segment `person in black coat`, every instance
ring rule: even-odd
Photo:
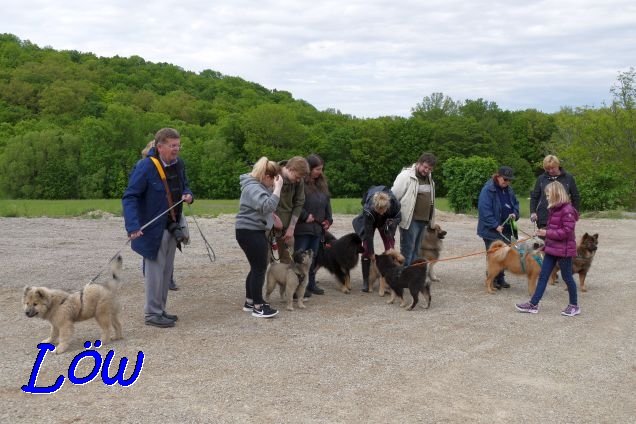
[[[553,155],[547,155],[543,161],[543,165],[545,172],[538,176],[534,188],[530,194],[530,218],[532,222],[536,222],[537,228],[541,229],[546,227],[548,219],[548,201],[545,193],[545,189],[548,184],[554,181],[560,182],[564,187],[571,200],[572,205],[578,212],[580,205],[580,195],[578,191],[574,177],[561,168],[559,159]]]
[[[401,220],[401,207],[400,203],[388,187],[384,186],[374,186],[369,189],[362,198],[363,209],[362,213],[355,217],[352,223],[355,231],[362,238],[364,251],[362,256],[363,292],[369,292],[369,283],[370,261],[375,260],[374,245],[373,241],[376,228],[378,229],[384,245],[385,250],[392,249],[395,247],[395,232]]]

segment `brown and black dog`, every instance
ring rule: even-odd
[[[426,276],[427,274],[427,262],[423,259],[418,259],[408,266],[402,266],[396,263],[390,250],[380,255],[375,254],[375,262],[380,273],[384,278],[391,291],[391,297],[387,303],[392,304],[396,296],[401,299],[400,307],[406,307],[407,305],[403,297],[404,289],[408,289],[413,299],[411,303],[406,309],[412,311],[419,301],[419,293],[422,293],[427,299],[426,310],[430,307],[431,302],[430,283]]]
[[[591,235],[586,232],[582,237],[577,247],[577,255],[572,262],[572,272],[579,275],[579,282],[581,292],[586,292],[585,282],[586,276],[589,271],[596,252],[598,247],[598,234]],[[556,284],[556,274],[559,268],[557,264],[550,277],[550,284]]]
[[[437,282],[441,280],[434,274],[433,269],[435,262],[439,259],[443,244],[443,240],[448,232],[444,230],[437,224],[431,227],[427,227],[422,238],[418,256],[427,260],[428,264],[428,276],[432,281]]]
[[[369,291],[372,292],[376,281],[379,281],[379,288],[378,293],[380,297],[384,296],[385,292],[388,288],[385,278],[381,274],[379,270],[375,261],[371,261],[371,264],[369,278]],[[394,249],[390,249],[383,253],[390,256],[391,256],[394,262],[400,266],[404,265],[405,259],[403,255],[398,251]]]
[[[526,274],[528,282],[528,291],[531,296],[534,292],[541,269],[541,252],[532,248],[534,247],[523,244],[509,246],[501,240],[493,242],[487,252],[487,277],[485,282],[486,292],[492,294],[496,292],[493,286],[493,279],[503,270],[508,270],[514,274],[521,275]]]

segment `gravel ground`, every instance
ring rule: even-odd
[[[528,299],[525,277],[509,276],[512,288],[488,296],[483,286],[485,264],[482,254],[438,263],[437,274],[443,281],[432,284],[432,307],[408,312],[373,294],[362,294],[360,269],[353,270],[353,294],[343,295],[330,275],[321,270],[317,276],[327,294],[310,298],[306,310],[285,311],[275,292],[273,306],[283,309],[276,319],[256,319],[241,310],[247,263],[234,239],[232,215],[197,220],[218,258],[211,264],[192,220],[193,242],[176,260],[176,277],[182,289],[169,295],[169,312],[180,315],[176,328],[158,329],[143,324],[143,289],[139,257],[127,247],[121,217],[90,219],[0,219],[3,230],[0,246],[0,315],[2,322],[0,356],[0,423],[56,422],[204,423],[365,423],[410,422],[433,423],[633,423],[636,415],[636,354],[635,319],[636,279],[633,269],[636,220],[582,220],[577,227],[579,238],[584,231],[600,233],[600,248],[586,283],[590,291],[580,294],[581,315],[570,319],[559,314],[568,301],[563,283],[547,289],[538,315],[519,314],[512,304]],[[38,374],[37,387],[51,386],[59,375],[66,377],[63,386],[52,395],[25,394],[20,387],[28,385],[38,352],[37,344],[47,336],[48,324],[42,320],[26,318],[21,309],[22,287],[31,285],[78,289],[106,267],[106,262],[121,248],[124,259],[123,286],[120,292],[124,338],[97,349],[102,356],[112,349],[117,365],[122,357],[129,358],[128,377],[140,350],[146,356],[138,380],[130,387],[107,386],[99,376],[89,384],[73,385],[67,377],[73,357],[84,351],[83,342],[96,340],[100,331],[94,320],[76,324],[74,340],[65,355],[46,355]],[[483,243],[475,234],[475,218],[441,213],[439,223],[448,231],[443,259],[481,251]],[[351,215],[336,216],[333,232],[340,236],[351,231]],[[90,359],[83,359],[75,372],[78,377],[88,375],[94,366]],[[522,220],[521,227],[529,231],[529,222]]]

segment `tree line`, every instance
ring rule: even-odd
[[[391,185],[401,168],[414,162],[423,151],[430,151],[439,158],[435,174],[438,196],[447,196],[457,166],[465,166],[476,158],[489,159],[479,173],[463,173],[482,184],[501,163],[513,167],[517,178],[513,185],[519,196],[529,193],[546,154],[557,154],[566,170],[574,174],[582,194],[584,210],[635,208],[636,148],[634,141],[636,126],[634,69],[620,73],[610,89],[614,95],[613,103],[599,108],[576,107],[549,114],[532,109],[510,112],[485,99],[456,101],[439,92],[423,97],[408,118],[392,116],[363,119],[332,109],[321,111],[286,91],[272,89],[209,69],[196,74],[172,64],[149,62],[140,57],[98,57],[91,53],[43,48],[6,33],[0,37],[0,126],[4,136],[0,141],[0,159],[4,165],[0,178],[0,197],[18,199],[83,199],[120,197],[126,186],[129,172],[140,156],[140,151],[160,127],[178,128],[182,136],[182,152],[193,192],[200,198],[234,199],[239,197],[238,175],[249,171],[259,156],[281,161],[295,155],[320,154],[326,161],[325,170],[333,197],[359,197],[370,185]],[[461,199],[459,211],[478,198],[476,192],[473,199]]]

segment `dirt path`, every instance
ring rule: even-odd
[[[635,321],[636,278],[633,272],[636,220],[582,220],[576,232],[600,233],[600,248],[586,283],[590,291],[579,296],[583,314],[573,319],[559,316],[568,299],[562,285],[548,288],[538,315],[517,314],[512,304],[529,299],[524,278],[511,276],[512,288],[489,296],[483,289],[484,260],[483,255],[439,263],[436,271],[443,281],[432,285],[432,309],[407,312],[377,296],[360,293],[360,269],[353,270],[354,293],[343,296],[330,276],[322,271],[317,275],[327,295],[311,297],[305,310],[283,311],[273,320],[258,320],[241,311],[247,264],[235,241],[232,216],[198,220],[218,259],[210,264],[198,233],[193,233],[193,243],[176,259],[176,277],[182,289],[169,295],[169,311],[180,316],[176,328],[159,329],[143,325],[143,285],[139,268],[140,258],[126,246],[121,218],[87,219],[0,219],[2,238],[0,245],[0,316],[2,320],[0,355],[0,423],[57,422],[212,423],[386,423],[390,422],[455,423],[632,423],[636,412],[636,348]],[[94,320],[78,324],[68,353],[58,356],[47,354],[36,379],[39,387],[51,386],[59,375],[66,377],[63,385],[54,395],[25,394],[20,388],[28,383],[38,354],[37,343],[47,337],[48,323],[26,317],[20,308],[22,289],[26,284],[78,289],[99,272],[118,249],[123,249],[125,284],[120,293],[125,338],[97,349],[102,356],[113,349],[117,365],[122,357],[130,358],[128,377],[140,350],[146,356],[139,378],[131,387],[107,386],[100,377],[85,385],[73,385],[67,377],[72,359],[85,350],[82,343],[95,340],[100,332]],[[476,235],[474,218],[440,213],[440,223],[448,232],[443,258],[478,251],[484,246]],[[333,232],[339,236],[351,231],[351,216],[337,216]],[[75,375],[88,375],[93,367],[91,359],[82,359]]]

